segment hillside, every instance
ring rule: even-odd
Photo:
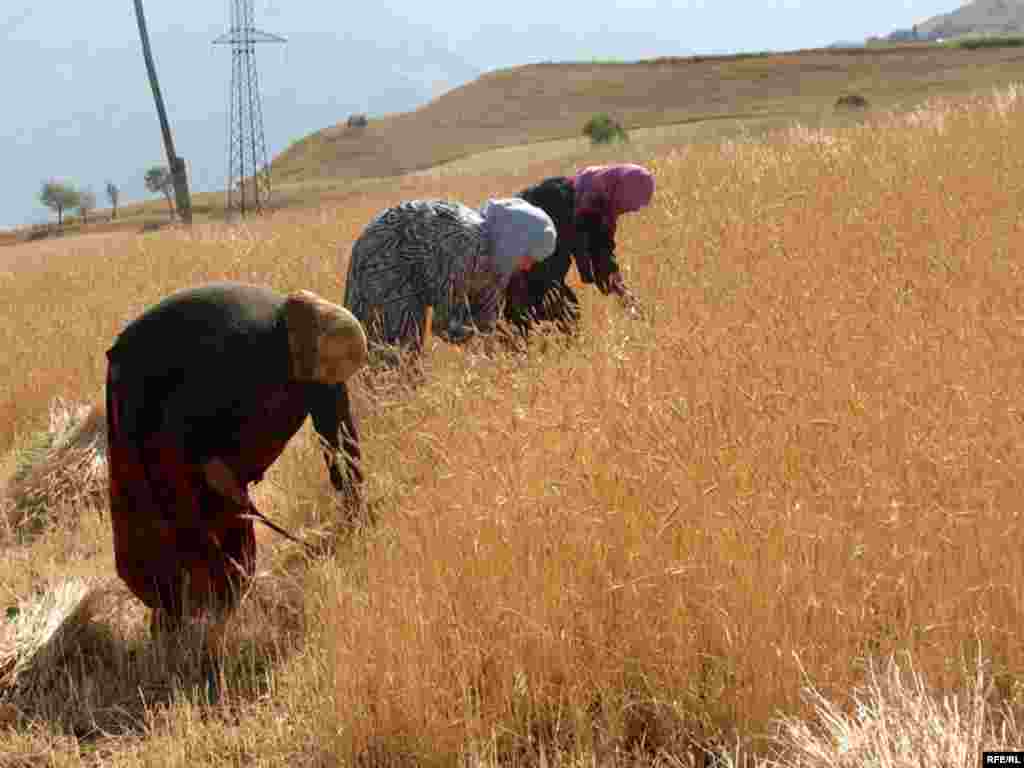
[[[955,37],[970,35],[1003,35],[1024,33],[1024,0],[976,0],[952,12],[935,16],[918,25],[918,35],[924,38]]]
[[[961,50],[936,46],[895,46],[880,48],[648,60],[634,63],[550,63],[529,65],[488,73],[439,97],[416,110],[371,120],[366,128],[348,128],[343,122],[299,140],[274,160],[275,181],[290,183],[320,178],[386,177],[425,168],[488,149],[537,141],[578,136],[585,121],[596,112],[610,112],[631,128],[727,117],[737,126],[750,119],[779,114],[811,122],[831,113],[838,94],[851,90],[864,94],[875,107],[901,107],[934,95],[959,92],[1024,79],[1024,58],[1014,49]]]

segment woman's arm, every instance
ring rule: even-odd
[[[313,383],[309,385],[308,399],[314,428],[331,450],[323,452],[332,485],[336,490],[347,496],[359,498],[359,487],[365,479],[361,470],[361,454],[358,431],[347,384],[327,385]],[[345,464],[343,470],[339,465],[339,455]]]
[[[620,270],[615,259],[615,241],[600,215],[595,212],[577,214],[576,225],[577,239],[575,252],[577,268],[584,283],[597,283],[603,292],[607,290],[610,276]]]
[[[435,291],[435,306],[444,308],[449,340],[456,342],[465,341],[473,335],[470,323],[480,331],[489,332],[496,326],[501,293],[507,280],[503,281],[490,265],[487,253],[478,242],[469,239],[458,243],[460,249],[457,255],[447,255],[448,275],[439,280]]]
[[[594,213],[588,213],[577,217],[577,232],[576,255],[577,268],[584,283],[595,282],[603,293],[613,293],[619,297],[626,308],[635,315],[643,313],[639,300],[626,284],[615,254],[616,243],[613,236],[608,230],[600,216]]]
[[[489,332],[494,330],[498,317],[498,312],[501,294],[508,281],[501,279],[498,275],[489,274],[481,277],[478,288],[469,298],[474,323],[480,331]]]

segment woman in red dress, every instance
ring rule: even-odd
[[[137,597],[154,611],[154,624],[174,628],[184,619],[218,607],[232,608],[255,568],[254,508],[247,492],[248,484],[259,482],[309,415],[326,444],[325,457],[331,481],[340,492],[353,495],[358,481],[358,441],[345,381],[367,362],[366,334],[350,312],[305,290],[285,296],[263,287],[237,283],[216,283],[174,293],[128,324],[108,353],[107,402],[111,515],[117,572]]]

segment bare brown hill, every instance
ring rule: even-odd
[[[608,112],[631,128],[713,119],[735,122],[776,114],[811,120],[831,112],[839,95],[853,91],[865,96],[873,107],[898,107],[919,102],[931,95],[955,93],[1024,79],[1024,56],[1019,49],[997,48],[972,51],[934,45],[907,45],[847,50],[813,50],[791,53],[661,59],[631,63],[552,63],[529,65],[491,72],[432,101],[417,110],[370,120],[365,127],[348,127],[344,121],[293,144],[274,161],[275,179],[288,183],[327,177],[387,177],[420,169],[493,148],[544,140],[579,136],[584,123],[595,113]]]

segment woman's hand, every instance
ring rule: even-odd
[[[359,504],[362,498],[360,486],[361,478],[357,477],[348,467],[342,468],[345,464],[344,457],[336,457],[329,470],[330,480],[335,490],[339,494],[346,505]]]
[[[620,271],[615,271],[610,274],[608,280],[609,290],[621,297],[625,297],[628,293],[624,283],[624,279]]]
[[[609,282],[610,290],[618,296],[624,308],[628,311],[630,315],[636,318],[643,318],[645,315],[642,306],[636,297],[625,285],[621,272],[615,271],[609,278]]]
[[[203,464],[203,470],[206,481],[211,487],[221,495],[232,500],[239,506],[248,507],[250,503],[247,491],[238,481],[233,471],[219,457],[214,457]]]
[[[447,339],[451,344],[462,345],[473,339],[477,335],[475,327],[465,324],[461,324],[453,323],[448,326]]]

